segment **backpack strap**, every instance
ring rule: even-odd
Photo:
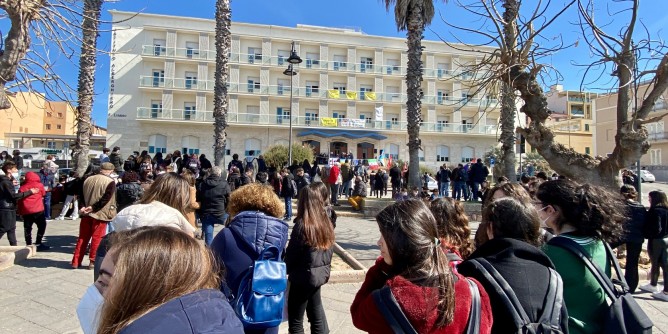
[[[512,317],[515,324],[521,327],[531,323],[531,322],[523,307],[517,298],[512,289],[505,279],[500,274],[486,259],[482,258],[468,259],[474,266],[493,287],[496,292],[506,306]]]
[[[543,311],[538,321],[539,323],[548,324],[554,329],[561,330],[561,310],[564,304],[563,299],[563,282],[559,274],[552,268],[548,267],[549,279],[548,291],[543,304]]]
[[[586,267],[598,282],[610,299],[615,300],[617,296],[614,286],[611,280],[597,264],[592,261],[587,251],[579,244],[573,240],[565,237],[553,237],[547,244],[561,248],[569,251],[582,261]],[[606,253],[606,257],[608,257],[607,252]]]
[[[389,286],[385,285],[383,288],[373,291],[372,296],[376,305],[383,316],[394,333],[418,334],[401,309],[392,292]]]
[[[479,290],[477,284],[473,281],[467,278],[466,279],[467,283],[468,283],[472,299],[467,326],[465,334],[480,334],[481,304],[481,299]]]

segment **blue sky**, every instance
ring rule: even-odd
[[[393,12],[388,13],[381,1],[367,0],[308,1],[301,0],[232,0],[232,21],[288,26],[303,24],[338,27],[356,27],[371,35],[405,37],[405,32],[397,32]],[[187,2],[174,0],[123,0],[104,4],[103,20],[110,21],[108,10],[141,11],[148,13],[198,17],[212,19],[215,11],[215,0],[192,0]],[[457,0],[441,1],[436,0],[437,13],[424,38],[432,40],[438,39],[437,33],[447,40],[454,41],[452,35],[455,31],[442,22],[441,16],[457,25],[472,27],[480,26],[480,22],[473,18],[457,6]],[[545,60],[561,71],[563,77],[561,83],[568,89],[579,89],[584,70],[572,65],[572,61],[585,62],[593,57],[582,42],[578,47],[566,50]],[[93,115],[96,124],[106,127],[109,71],[109,56],[101,53],[98,58],[98,65],[96,77],[96,94]],[[640,8],[640,17],[646,25],[651,33],[660,38],[668,39],[668,12],[664,10],[665,0],[644,0]],[[546,34],[551,38],[560,34],[566,44],[575,42],[581,36],[578,27],[574,24],[577,19],[577,13],[570,9]],[[59,66],[59,75],[76,88],[77,67],[64,60]],[[597,18],[606,23],[611,22],[609,27],[612,32],[617,32],[620,19],[610,20],[608,14],[612,10],[603,7]],[[110,25],[106,24],[98,42],[98,47],[103,50],[110,50]],[[457,33],[458,37],[468,42],[479,42],[478,37]],[[553,0],[556,9],[567,0]],[[608,1],[598,1],[597,3],[607,7]],[[599,83],[595,86],[605,86],[611,83]]]

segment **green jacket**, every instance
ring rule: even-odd
[[[559,247],[546,244],[542,248],[554,264],[557,272],[561,275],[564,287],[563,292],[564,300],[568,310],[569,320],[569,334],[586,334],[601,333],[602,318],[608,307],[606,301],[605,292],[598,282],[585,266],[583,262],[567,250]],[[610,265],[606,258],[606,252],[603,242],[592,238],[561,234],[560,237],[566,237],[579,243],[590,255],[595,263],[605,270],[606,274],[610,276]]]

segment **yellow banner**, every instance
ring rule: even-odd
[[[357,92],[346,92],[346,95],[347,99],[353,100],[357,99]]]
[[[337,118],[322,117],[321,116],[320,121],[321,126],[328,127],[337,127]]]
[[[328,90],[327,93],[328,98],[336,99],[340,98],[340,94],[339,90],[331,89],[333,90]]]
[[[365,99],[367,100],[371,100],[375,101],[376,99],[376,93],[374,92],[365,92]]]

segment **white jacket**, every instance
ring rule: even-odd
[[[193,235],[194,228],[179,211],[159,201],[154,201],[148,204],[135,204],[128,207],[117,213],[116,217],[110,222],[110,231],[118,231],[129,230],[145,226],[168,226],[176,228],[190,235]]]

